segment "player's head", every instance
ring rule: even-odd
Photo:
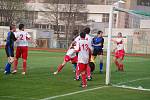
[[[73,36],[77,36],[79,33],[79,31],[78,30],[74,30],[73,32]]]
[[[87,27],[82,31],[85,32],[87,34],[91,33],[90,32],[90,28],[88,27]]]
[[[24,24],[19,24],[19,30],[25,31],[24,30]]]
[[[85,39],[86,33],[85,32],[81,32],[80,35],[81,39]]]
[[[118,37],[122,37],[122,33],[120,31],[118,34]]]
[[[102,37],[103,36],[103,32],[102,31],[98,31],[97,34],[98,37]]]
[[[76,42],[74,40],[71,45],[70,49],[74,49],[75,45],[76,47]]]
[[[16,25],[12,24],[11,26],[10,24],[10,31],[15,32],[16,30]]]

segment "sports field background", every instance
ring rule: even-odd
[[[62,71],[62,72],[57,75],[53,75],[52,73],[56,70],[58,64],[59,64],[63,61],[63,57],[65,53],[66,52],[57,52],[39,51],[41,50],[33,51],[29,51],[29,55],[27,71],[27,75],[23,76],[24,75],[21,75],[22,68],[21,59],[19,61],[19,69],[17,74],[15,75],[5,75],[3,74],[4,62],[6,62],[6,59],[4,49],[0,49],[0,100],[37,100],[54,96],[85,90],[80,87],[80,81],[75,81],[73,80],[74,76],[74,73],[73,73],[71,64],[67,64]],[[77,94],[72,94],[72,95],[55,98],[54,100],[142,100],[149,100],[150,96],[150,91],[144,91],[128,89],[119,88],[111,86],[105,87],[105,74],[99,74],[98,63],[98,58],[96,62],[97,66],[94,72],[93,76],[93,80],[88,82],[88,85],[87,90],[93,88],[102,87],[102,88],[91,91],[87,91]],[[143,56],[139,57],[125,57],[125,72],[117,72],[113,63],[111,65],[111,83],[113,84],[117,84],[121,82],[126,82],[124,83],[119,85],[126,85],[134,87],[137,87],[142,86],[143,88],[150,89],[150,57],[146,56],[142,57]],[[104,58],[104,66],[107,66],[105,65],[106,57],[104,57]],[[131,80],[135,80],[134,82],[130,82],[128,81],[133,81]]]

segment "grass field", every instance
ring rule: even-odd
[[[143,91],[130,89],[126,89],[114,87],[110,85],[111,86],[105,86],[105,74],[99,74],[98,66],[97,65],[96,69],[93,75],[93,80],[88,82],[88,86],[87,89],[83,89],[80,87],[80,81],[75,81],[73,80],[74,74],[72,70],[71,64],[67,64],[64,68],[61,73],[55,76],[51,73],[56,70],[57,65],[61,63],[63,61],[63,57],[65,53],[54,52],[38,51],[29,51],[28,68],[27,75],[23,76],[22,74],[21,76],[21,60],[20,60],[18,73],[15,75],[9,74],[11,75],[4,75],[3,73],[4,63],[6,60],[4,52],[1,48],[0,53],[0,100],[41,100],[39,99],[46,100],[52,100],[50,99],[59,100],[142,100],[150,100],[150,91]],[[111,83],[116,84],[121,83],[118,85],[126,85],[134,87],[142,86],[143,88],[150,89],[150,58],[146,57],[125,57],[125,72],[117,72],[116,73],[114,64],[111,64]],[[97,59],[97,64],[98,65],[98,61]],[[103,58],[106,59],[106,57]]]

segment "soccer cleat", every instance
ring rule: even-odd
[[[103,71],[101,69],[100,74],[103,74]]]
[[[80,75],[77,79],[75,76],[74,80],[76,81],[80,81]]]
[[[80,87],[84,88],[88,86],[86,85],[88,84],[84,85],[81,83],[79,87]]]
[[[25,75],[26,73],[27,72],[22,72],[22,75]]]
[[[4,71],[4,75],[5,73],[6,75],[11,73],[7,71]]]
[[[87,81],[92,81],[92,77],[91,76],[87,78]]]
[[[82,85],[82,88],[86,88],[88,86],[86,85]]]
[[[74,78],[75,81],[80,81],[80,79],[78,78]]]
[[[57,70],[56,72],[52,73],[55,75],[58,74]]]
[[[17,72],[17,70],[15,70],[11,73],[14,74],[18,73]]]

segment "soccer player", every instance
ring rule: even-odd
[[[74,42],[75,38],[79,36],[79,31],[78,30],[74,30],[72,34],[73,34],[72,42],[73,40]]]
[[[55,74],[54,75],[58,74],[66,64],[67,62],[71,61],[71,62],[76,68],[77,62],[77,57],[76,52],[74,48],[74,45],[72,45],[68,50],[64,58],[64,60],[62,64],[61,64],[57,67],[57,71],[53,73]]]
[[[122,33],[119,32],[117,38],[118,39],[112,39],[112,41],[118,45],[116,46],[115,51],[114,62],[119,72],[120,71],[124,71],[124,67],[123,62],[125,53],[124,49],[124,45],[123,40]]]
[[[16,57],[14,63],[14,67],[13,74],[17,73],[18,60],[21,56],[23,60],[23,69],[22,74],[25,75],[26,73],[27,64],[28,50],[28,43],[29,41],[33,43],[34,43],[32,39],[31,40],[31,36],[27,33],[29,32],[24,31],[24,24],[20,24],[19,26],[19,30],[20,31],[16,32],[17,43],[16,41],[17,46],[16,53]]]
[[[78,36],[79,32],[78,30],[74,30],[72,34],[73,34],[72,42],[70,46],[69,47],[69,48],[73,46],[71,45],[76,43],[74,41],[77,36]],[[72,64],[73,70],[73,72],[76,72],[76,64]],[[77,54],[76,53],[76,55],[77,55]]]
[[[85,40],[87,40],[89,45],[90,49],[93,50],[92,43],[92,41],[93,37],[89,35],[90,33],[90,29],[91,28],[87,27],[82,31],[86,33]],[[81,40],[81,38],[82,37],[78,36],[74,39],[74,42],[77,42]]]
[[[7,37],[5,48],[6,54],[8,58],[8,63],[6,64],[4,74],[10,74],[11,69],[11,65],[14,61],[14,43],[17,39],[15,37],[14,33],[16,30],[16,26],[15,25],[11,25],[10,27],[10,31],[8,32]]]
[[[86,35],[86,33],[85,32],[81,32],[80,34],[80,38],[81,38],[76,44],[75,49],[77,53],[78,51],[78,64],[77,62],[78,69],[76,69],[80,72],[82,79],[82,86],[84,89],[87,85],[86,78],[86,73],[88,72],[86,72],[89,62],[91,55],[91,50],[89,46],[90,46],[89,42],[85,39]]]
[[[94,59],[98,56],[96,55],[100,55],[100,62],[99,66],[100,70],[100,73],[103,73],[103,46],[104,42],[103,33],[102,31],[98,31],[97,36],[93,38],[93,44],[92,44],[94,49],[93,51],[92,58]]]
[[[82,31],[86,34],[85,36],[85,40],[87,40],[89,45],[89,47],[91,50],[92,52],[93,49],[92,44],[92,40],[93,38],[89,35],[90,31],[90,29],[91,28],[87,27]],[[87,78],[89,82],[92,78],[91,75],[91,70],[89,65],[87,68]],[[77,69],[78,69],[77,66],[78,67],[77,65],[76,69],[76,80],[79,80],[79,73]],[[77,36],[74,41],[76,43],[81,40],[81,37],[79,36]]]

